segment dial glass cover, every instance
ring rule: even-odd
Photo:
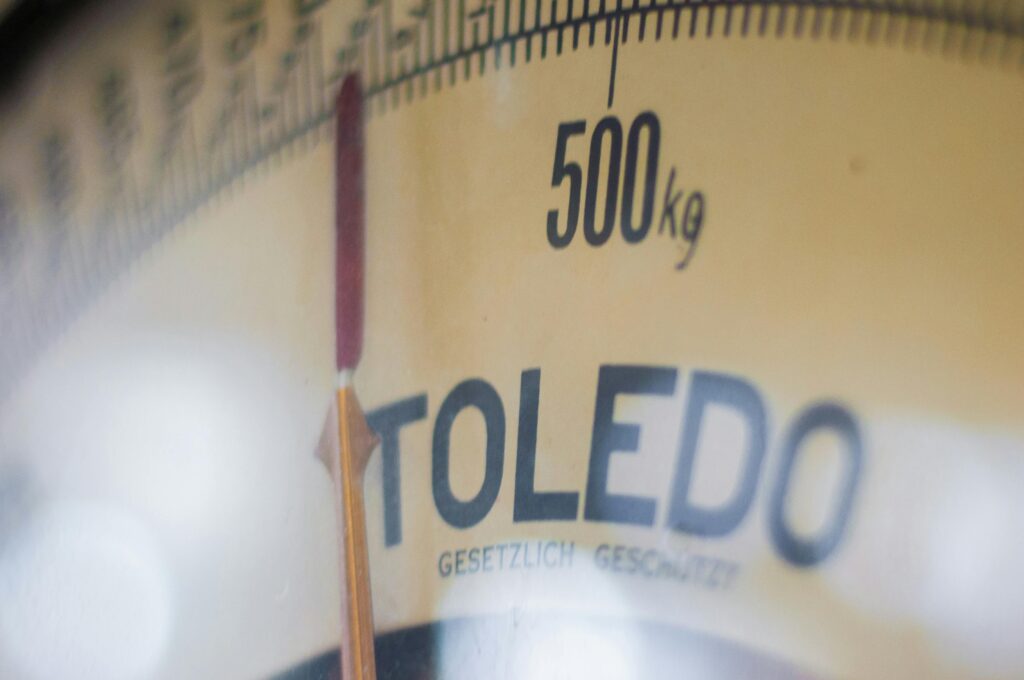
[[[335,386],[336,210],[345,213],[336,178],[335,98],[346,75],[361,81],[365,258],[363,347],[352,383],[378,441],[362,485],[379,678],[1020,677],[1024,672],[1024,499],[1024,123],[1024,4],[680,1],[641,0],[240,0],[214,3],[93,3],[59,28],[3,92],[0,127],[0,676],[34,678],[327,677],[336,672],[345,605],[334,484],[318,455]]]

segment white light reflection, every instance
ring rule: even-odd
[[[857,527],[831,574],[839,591],[852,605],[885,622],[918,628],[925,633],[936,655],[975,674],[1020,677],[1024,672],[1024,617],[1024,588],[1019,575],[1024,566],[1024,496],[1024,443],[1018,439],[933,421],[906,419],[873,427],[872,439],[875,446],[857,510]]]
[[[480,610],[489,603],[512,615],[481,619],[488,622],[468,628],[457,626],[443,627],[440,640],[438,676],[450,680],[477,680],[481,678],[542,678],[554,680],[576,678],[627,680],[643,677],[643,633],[630,622],[628,614],[635,612],[611,577],[589,569],[585,574],[506,574],[497,581],[489,578],[467,579],[448,592],[439,607],[442,612],[465,608]],[[605,613],[619,612],[626,615],[610,620],[579,610],[593,605]],[[587,555],[577,554],[576,559],[589,559]]]
[[[129,515],[106,506],[65,502],[49,506],[17,530],[0,552],[0,673],[5,677],[34,678],[67,678],[117,680],[146,676],[153,672],[166,651],[172,617],[170,588],[164,560],[148,528]]]
[[[316,430],[323,416],[324,402],[281,366],[275,355],[227,337],[197,336],[186,342],[170,335],[137,333],[91,348],[36,374],[21,399],[20,413],[0,435],[0,453],[23,467],[41,502],[69,503],[86,498],[145,528],[159,548],[159,573],[168,579],[174,617],[168,621],[170,648],[148,672],[125,671],[125,677],[251,677],[313,655],[334,640],[338,616],[336,607],[322,605],[337,600],[336,551],[331,541],[334,521],[329,479],[312,452]],[[119,646],[96,644],[92,636],[105,627],[106,610],[80,608],[75,616],[63,614],[67,648],[102,649],[111,666],[97,666],[96,677],[118,678],[119,656],[128,668],[139,668]],[[27,606],[4,612],[9,630],[25,628],[6,643],[8,647],[43,649],[49,630],[17,621],[36,611]],[[11,591],[39,592],[48,576],[22,566],[4,577]],[[88,524],[68,522],[59,534],[64,545],[87,552],[71,534],[97,541],[104,533]],[[84,603],[110,599],[106,580],[77,581]],[[40,672],[41,677],[78,677],[80,673]],[[31,678],[29,671],[5,674],[0,666],[0,677]],[[62,573],[51,577],[74,584],[72,577]],[[43,636],[32,644],[24,637]]]
[[[220,522],[238,519],[224,514],[238,508],[240,488],[236,481],[258,433],[244,417],[248,402],[244,384],[234,374],[242,373],[223,350],[193,347],[189,353],[157,343],[91,362],[65,377],[66,411],[56,420],[72,432],[63,433],[63,447],[46,446],[48,453],[70,446],[74,456],[59,463],[71,478],[61,483],[79,489],[86,485],[148,514],[163,526],[171,529],[195,548],[201,547],[214,515]],[[36,441],[50,444],[43,435]]]

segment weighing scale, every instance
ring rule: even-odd
[[[0,117],[0,676],[24,678],[330,678],[358,658],[356,677],[401,678],[1011,678],[1024,676],[1024,294],[1024,3],[959,0],[336,0],[169,2],[89,2],[46,30],[5,78]],[[338,457],[356,439],[364,458]]]

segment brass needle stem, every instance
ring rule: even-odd
[[[342,566],[344,586],[343,636],[342,643],[342,677],[346,680],[375,680],[374,633],[363,487],[366,464],[377,441],[367,422],[351,385],[338,388],[338,409],[339,447],[338,466],[335,481],[340,502],[340,518],[342,529]]]

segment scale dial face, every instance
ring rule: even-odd
[[[335,383],[335,97],[345,74],[360,74],[365,120],[365,342],[353,385],[381,442],[366,471],[364,496],[380,678],[1019,677],[1024,673],[1024,547],[1024,267],[1024,5],[673,2],[584,0],[242,1],[218,3],[113,3],[79,14],[23,72],[0,108],[0,558],[0,675],[16,677],[319,677],[334,672],[343,612],[331,477],[315,455]]]

